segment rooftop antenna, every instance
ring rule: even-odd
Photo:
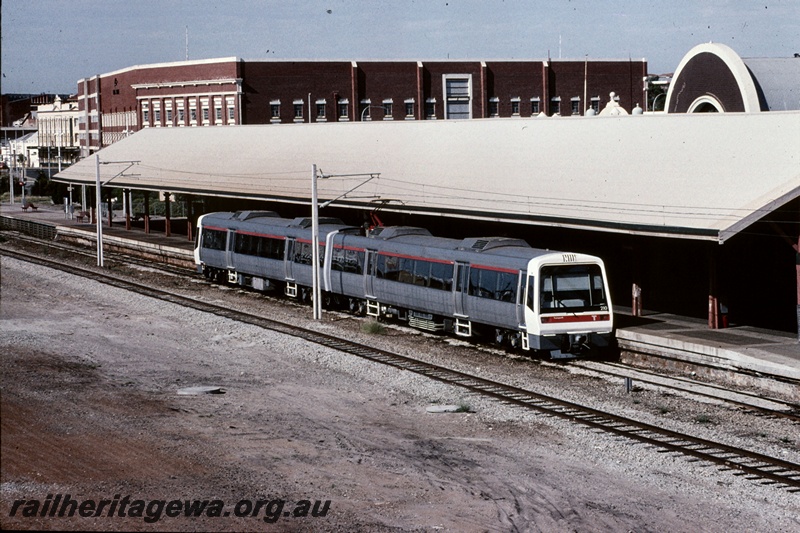
[[[185,60],[188,61],[189,59],[189,45],[188,28],[188,24],[185,28]]]

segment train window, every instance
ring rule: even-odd
[[[426,287],[430,278],[431,264],[429,261],[415,260],[413,265],[414,271],[412,281],[414,285]]]
[[[207,249],[224,251],[226,248],[227,232],[222,230],[218,230],[204,229],[203,232],[202,247]]]
[[[397,281],[399,280],[401,271],[400,258],[395,256],[379,255],[378,258],[377,268],[378,270],[377,277]]]
[[[298,242],[295,244],[293,262],[300,264],[312,265],[312,254],[311,243],[302,243]]]
[[[259,237],[258,254],[261,257],[278,260],[283,260],[285,251],[285,241],[282,239],[278,239],[266,237]]]
[[[527,293],[526,306],[533,311],[535,310],[534,303],[534,299],[535,277],[530,275],[528,278]]]
[[[478,285],[479,296],[481,297],[494,299],[498,278],[498,272],[487,270],[480,270],[480,281]]]
[[[331,259],[331,270],[336,271],[345,271],[345,250],[341,248],[335,248],[332,252]]]
[[[405,283],[412,283],[413,281],[414,259],[400,257],[398,260],[398,270],[397,281]]]
[[[234,237],[234,244],[233,248],[235,253],[247,255],[257,255],[258,247],[258,241],[255,236],[246,234],[236,233]]]
[[[542,312],[557,312],[567,310],[571,312],[604,310],[608,309],[607,296],[605,292],[602,273],[599,265],[569,265],[545,266],[541,268],[540,304]]]
[[[417,259],[385,255],[378,255],[376,277],[424,287],[428,287],[448,291],[452,290],[453,276],[453,265]],[[358,252],[359,268],[363,268],[364,252]]]
[[[453,274],[453,265],[442,263],[431,263],[429,287],[431,288],[449,291],[452,290]]]
[[[498,300],[508,302],[515,302],[517,297],[517,283],[518,275],[516,274],[472,267],[470,270],[469,295],[478,297]]]
[[[308,242],[296,242],[294,249],[293,263],[312,265],[313,263],[313,254],[312,243]],[[319,255],[318,257],[320,265],[322,266],[324,260],[325,250],[325,245],[319,245]]]
[[[469,295],[485,298],[493,298],[497,284],[497,272],[473,267],[470,270]]]
[[[516,300],[518,275],[505,272],[500,272],[497,279],[498,281],[497,289],[494,297],[498,300],[506,302],[515,302]]]
[[[365,251],[345,250],[345,256],[344,271],[361,275],[363,272],[363,267],[365,259]]]

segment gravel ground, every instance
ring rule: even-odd
[[[413,531],[795,531],[800,529],[800,494],[757,483],[702,464],[567,423],[468,395],[464,391],[302,341],[132,294],[3,257],[0,269],[0,350],[2,365],[2,453],[0,523],[3,529]],[[389,328],[384,335],[368,335],[359,328],[363,320],[326,312],[323,322],[312,323],[309,309],[233,289],[214,287],[143,271],[129,273],[207,299],[292,321],[449,366],[701,436],[800,462],[798,426],[722,406],[649,390],[626,394],[624,385],[569,372],[569,366],[545,364],[399,328]],[[230,516],[162,517],[153,523],[131,516],[66,517],[24,516],[28,500],[45,501],[48,495],[69,494],[74,500],[131,499],[151,500],[220,499]],[[287,501],[284,512],[304,500],[331,501],[326,516],[278,516],[272,524],[259,517],[235,518],[235,503],[244,500]],[[470,413],[426,414],[432,404],[468,405]],[[225,394],[179,395],[181,388],[200,385],[221,387]],[[15,501],[26,501],[10,516]]]

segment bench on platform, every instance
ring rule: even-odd
[[[75,215],[76,219],[80,222],[84,222],[84,219],[90,220],[90,216],[89,212],[85,211],[78,211]]]
[[[34,211],[38,210],[38,206],[35,205],[31,203],[26,203],[21,206],[21,207],[23,211],[27,212],[29,208],[33,209]]]

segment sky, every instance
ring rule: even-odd
[[[2,0],[0,21],[2,93],[76,93],[77,80],[137,65],[178,61],[191,60],[239,56],[243,60],[332,59],[359,60],[375,59],[438,60],[449,59],[647,59],[650,74],[672,73],[689,50],[696,45],[712,41],[728,45],[742,57],[789,57],[800,52],[800,0],[548,0],[68,0]]]

